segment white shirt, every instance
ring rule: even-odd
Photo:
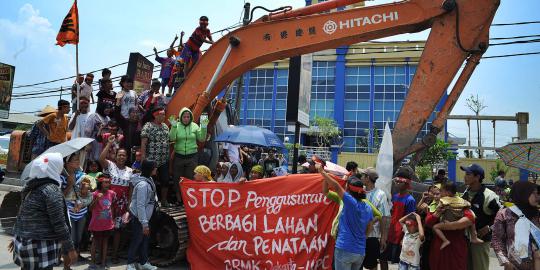
[[[382,217],[391,217],[391,211],[390,213],[391,208],[387,199],[385,192],[377,188],[375,188],[369,191],[366,191],[366,199],[374,205],[381,213]],[[380,223],[378,219],[373,225],[373,230],[369,233],[367,237],[372,237],[381,238]]]
[[[402,248],[400,256],[401,261],[413,266],[419,267],[420,263],[420,248],[422,244],[420,237],[418,232],[414,233],[409,233],[405,225],[403,223],[403,229],[405,233],[402,243]]]
[[[229,156],[229,161],[232,163],[236,162],[240,162],[240,158],[239,151],[240,146],[238,145],[233,144],[229,143],[225,143],[223,147],[223,149],[227,150],[228,158]]]
[[[81,85],[80,90],[80,96],[82,96],[87,97],[91,102],[91,97],[93,90],[93,86],[91,85],[89,85],[85,82],[84,81]]]
[[[73,139],[81,137],[85,137],[84,135],[86,122],[89,115],[89,113],[82,114],[82,113],[78,115],[77,118],[73,117],[71,119],[70,123],[76,119],[76,122],[74,127],[72,131],[71,138]]]
[[[137,99],[137,95],[135,91],[134,90],[130,90],[127,92],[122,90],[124,95],[121,100],[121,115],[126,119],[130,118],[129,117],[129,109],[136,106]]]
[[[133,173],[133,169],[127,166],[126,166],[122,169],[118,168],[116,164],[113,162],[107,160],[108,164],[108,168],[107,172],[110,174],[111,178],[111,185],[124,186],[128,187],[130,183],[130,179]]]

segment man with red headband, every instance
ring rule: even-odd
[[[182,49],[181,57],[184,61],[184,75],[187,76],[190,70],[190,66],[194,66],[199,58],[200,52],[200,48],[204,43],[213,44],[214,42],[212,38],[210,30],[207,28],[208,24],[208,17],[202,15],[199,20],[199,25],[192,34],[184,46],[183,51]],[[191,59],[191,65],[189,64]]]
[[[394,183],[398,190],[398,192],[392,196],[392,201],[391,222],[389,228],[386,248],[381,255],[380,263],[381,267],[381,270],[388,270],[388,261],[395,264],[400,262],[401,244],[404,234],[403,229],[399,221],[403,217],[415,211],[416,209],[416,200],[409,194],[408,189],[410,189],[411,181],[415,177],[413,168],[407,166],[403,166],[398,169],[394,179]]]
[[[365,199],[365,192],[361,186],[351,184],[347,185],[347,191],[334,179],[325,172],[321,164],[316,164],[316,169],[324,177],[323,184],[323,191],[327,191],[329,186],[333,189],[342,200],[343,204],[342,210],[339,216],[339,231],[337,234],[334,255],[334,264],[336,270],[343,270],[360,269],[362,265],[365,256],[366,240],[366,232],[370,223],[372,222],[373,216],[371,207],[361,199]],[[361,184],[359,179],[355,182]]]

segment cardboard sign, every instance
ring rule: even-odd
[[[193,269],[331,269],[334,245],[334,240],[330,234],[332,223],[339,206],[328,199],[322,192],[322,176],[318,174],[301,174],[258,180],[241,184],[219,183],[206,183],[187,180],[181,183],[182,196],[188,221],[190,241],[187,252],[188,261]]]
[[[127,75],[131,77],[134,81],[134,90],[138,93],[136,94],[140,94],[145,90],[151,89],[150,88],[151,83],[154,65],[151,61],[139,53],[131,53],[129,59],[127,71]]]
[[[2,63],[0,63],[0,118],[8,119],[9,115],[11,100],[13,86],[15,67],[13,66]]]

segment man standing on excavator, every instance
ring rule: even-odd
[[[190,70],[190,66],[194,66],[198,60],[200,52],[200,48],[204,43],[213,44],[214,42],[212,38],[210,30],[207,28],[208,24],[208,17],[202,15],[199,20],[199,25],[192,34],[184,46],[184,49],[182,50],[181,57],[184,61],[184,75],[187,76]]]

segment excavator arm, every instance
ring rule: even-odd
[[[196,121],[210,101],[235,79],[247,71],[268,62],[337,47],[405,33],[417,32],[430,28],[431,30],[405,101],[393,131],[394,161],[400,161],[409,154],[419,151],[434,142],[433,136],[441,130],[448,115],[454,105],[488,45],[489,35],[489,28],[499,4],[499,0],[412,0],[321,14],[315,14],[329,9],[359,1],[351,0],[334,0],[300,9],[271,14],[230,33],[213,44],[192,70],[169,104],[167,110],[167,115],[177,115],[181,107],[191,107]],[[463,64],[467,60],[466,65],[455,84],[446,103],[432,125],[432,132],[422,142],[414,144],[418,135]]]

